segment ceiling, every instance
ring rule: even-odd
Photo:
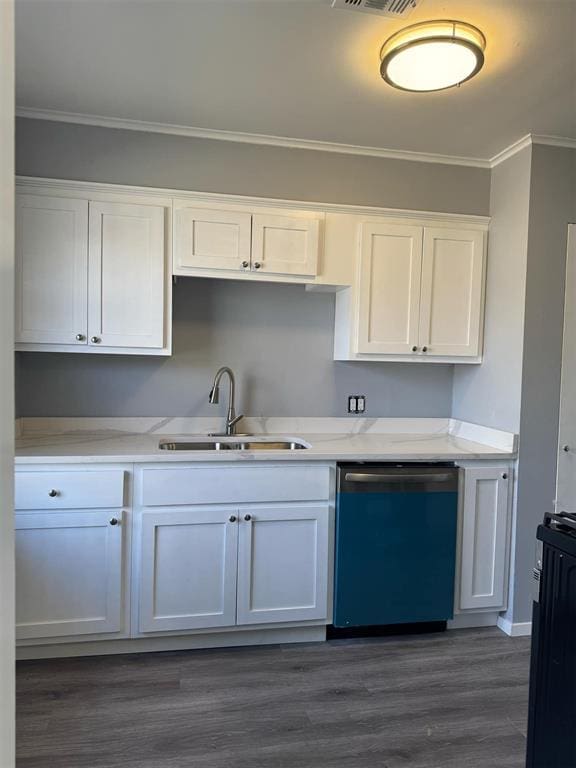
[[[330,8],[330,0],[16,0],[17,104],[22,107],[331,142],[381,148],[488,159],[528,133],[576,138],[576,0],[423,0],[407,20],[392,20],[375,15]],[[486,65],[479,75],[462,87],[434,94],[411,94],[392,89],[380,79],[378,53],[383,40],[402,26],[431,18],[456,18],[478,25],[487,35]]]

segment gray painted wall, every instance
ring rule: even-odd
[[[326,152],[262,146],[25,119],[18,119],[17,124],[17,174],[180,189],[332,203],[345,203],[454,213],[487,214],[489,205],[490,171],[485,169],[348,155]]]
[[[486,290],[486,306],[484,360],[481,366],[456,366],[454,374],[453,417],[497,428],[518,432],[520,425],[520,412],[522,377],[522,363],[529,211],[531,160],[531,148],[527,148],[493,169],[490,205],[491,219]]]
[[[364,394],[367,398],[367,416],[449,416],[451,402],[452,366],[337,362],[332,361],[334,296],[330,294],[307,293],[301,286],[180,278],[174,289],[174,355],[170,358],[78,355],[74,354],[20,353],[18,377],[18,410],[21,416],[74,416],[213,415],[224,412],[226,397],[222,396],[220,407],[208,405],[207,399],[213,376],[220,365],[229,364],[238,375],[238,411],[251,415],[346,416],[347,394]]]
[[[556,463],[557,452],[566,256],[568,224],[576,222],[576,150],[535,145],[533,149],[530,205],[522,391],[514,584],[514,622],[530,621],[531,615],[531,570],[533,566],[535,531],[545,512],[551,510],[555,493]]]
[[[17,406],[19,415],[158,415],[213,414],[205,400],[210,380],[219,364],[228,363],[240,373],[240,405],[247,414],[304,415],[343,415],[348,392],[367,394],[369,416],[448,416],[451,408],[452,366],[367,363],[335,363],[332,358],[334,296],[307,294],[299,287],[181,279],[174,292],[174,356],[169,359],[133,358],[28,353],[19,355],[17,370]],[[490,173],[481,169],[241,144],[22,119],[17,124],[17,173],[25,175],[264,196],[278,198],[480,214],[488,214]]]

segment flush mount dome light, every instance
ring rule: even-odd
[[[482,32],[474,26],[463,22],[447,20],[420,23],[404,28],[389,38],[384,44],[381,50],[381,74],[384,80],[391,85],[402,90],[424,92],[437,91],[457,86],[471,78],[479,72],[483,65],[486,40]]]

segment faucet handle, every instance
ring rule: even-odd
[[[228,427],[232,427],[236,425],[243,417],[244,419],[244,414],[239,414],[232,419],[228,421]]]

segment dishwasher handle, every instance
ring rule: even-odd
[[[349,472],[344,475],[345,482],[373,484],[376,483],[414,484],[429,483],[439,483],[450,482],[454,480],[454,473],[400,474],[395,474],[357,473]]]

